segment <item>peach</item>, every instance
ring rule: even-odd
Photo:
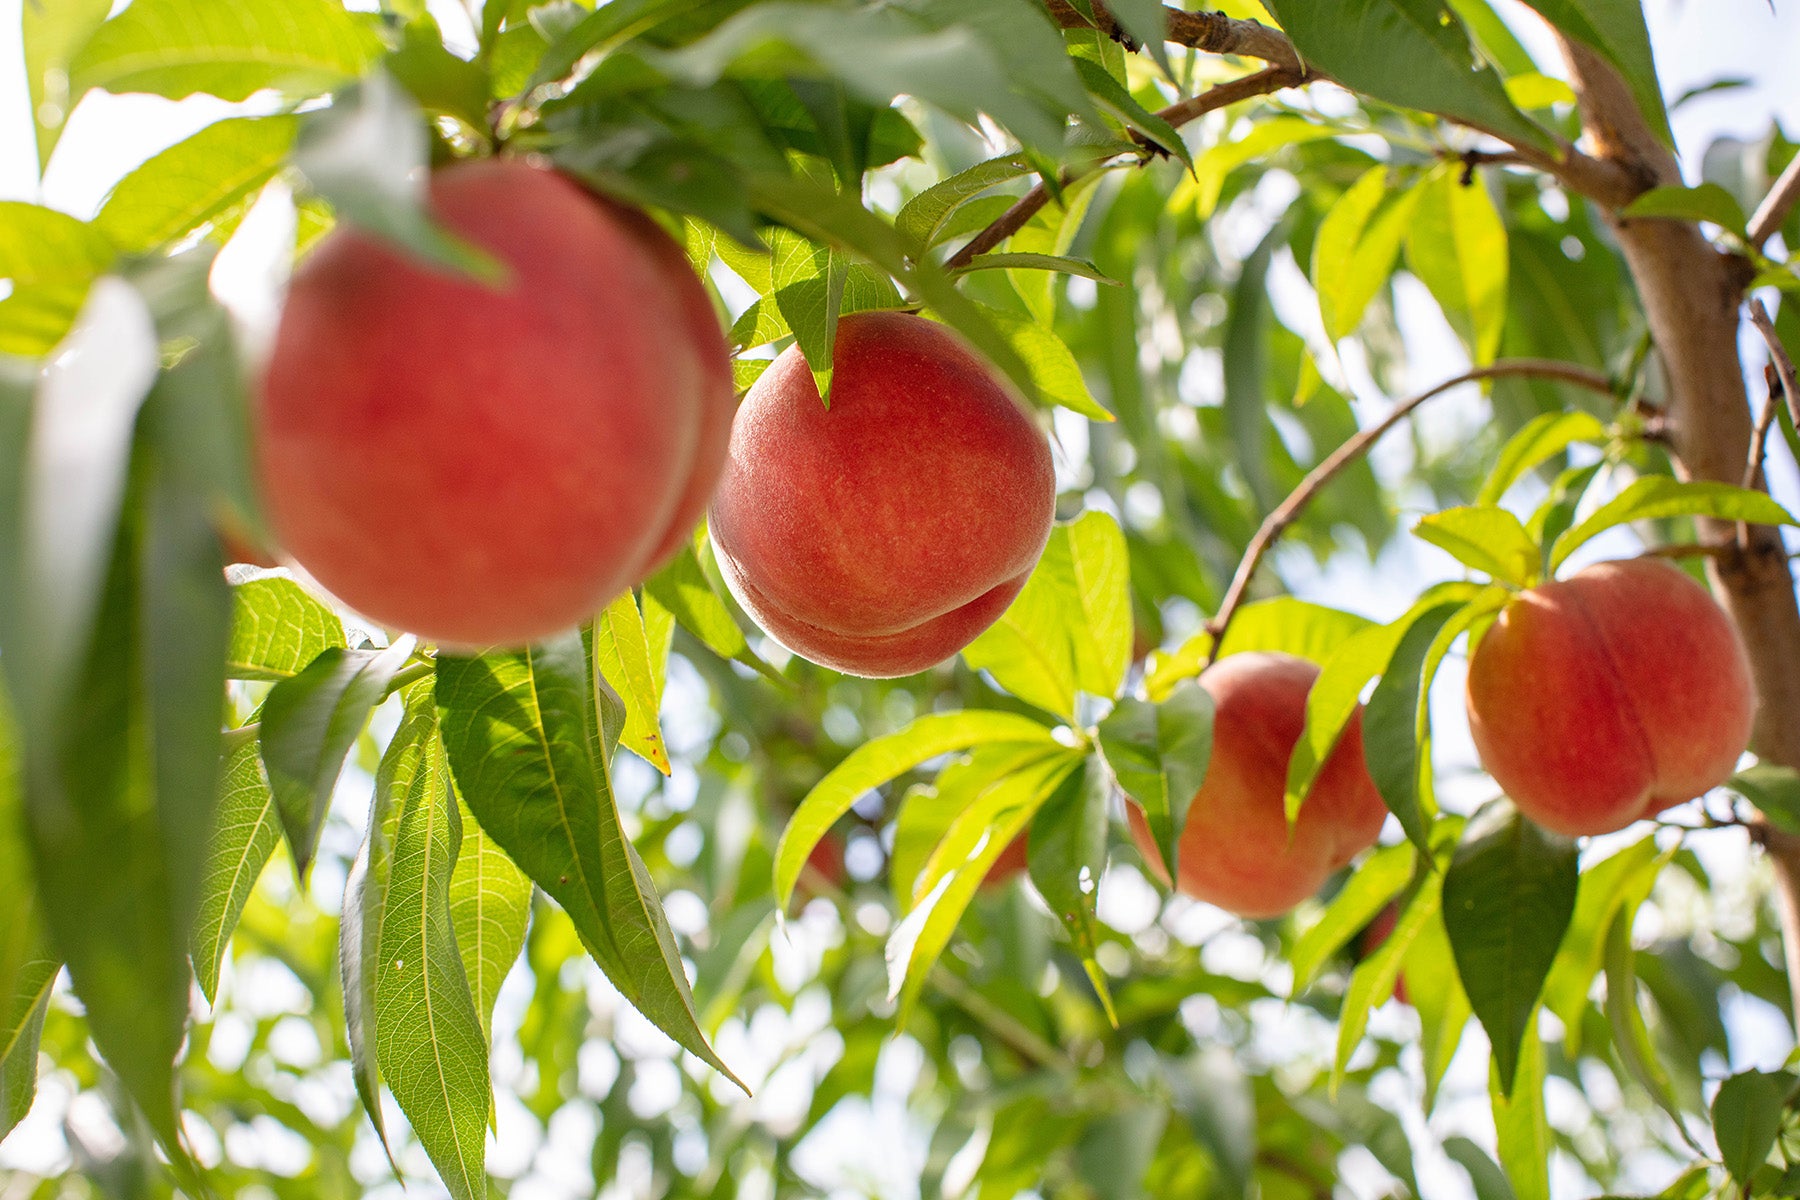
[[[842,317],[836,335],[830,407],[822,405],[812,374],[796,347],[784,351],[748,391],[731,434],[729,454],[711,512],[711,532],[724,579],[745,610],[774,638],[805,659],[854,675],[893,678],[921,671],[952,656],[1000,616],[1019,592],[1045,546],[1054,516],[1054,474],[1046,438],[996,372],[948,328],[901,312],[865,312]]]
[[[1277,917],[1317,891],[1327,878],[1376,840],[1388,812],[1364,764],[1360,711],[1353,716],[1325,762],[1290,832],[1284,802],[1289,760],[1304,727],[1306,698],[1320,670],[1314,663],[1285,653],[1251,652],[1228,656],[1202,673],[1198,681],[1213,699],[1215,712],[1212,752],[1201,787],[1191,801],[1179,842],[1178,889],[1184,893],[1248,918]],[[1167,874],[1143,816],[1135,805],[1126,805],[1131,833],[1153,873],[1167,883]]]
[[[984,889],[997,889],[1028,870],[1028,834],[1020,833],[1000,853],[991,865],[980,886]]]
[[[1667,561],[1641,558],[1602,563],[1523,593],[1511,601],[1472,651],[1465,692],[1471,732],[1484,767],[1525,816],[1547,828],[1573,837],[1611,832],[1703,793],[1727,779],[1749,739],[1755,700],[1746,651],[1732,622],[1706,589]]]
[[[648,216],[596,196],[557,173],[516,159],[456,164],[433,173],[428,206],[438,222],[503,263],[508,277],[496,286],[430,266],[343,226],[325,238],[294,278],[260,396],[259,464],[270,520],[284,550],[345,604],[386,625],[457,645],[521,644],[577,624],[648,573],[696,525],[721,466],[733,408],[728,352],[708,297],[678,247]]]

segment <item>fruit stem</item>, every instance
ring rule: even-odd
[[[1382,420],[1348,439],[1310,471],[1288,497],[1265,517],[1246,549],[1216,615],[1204,627],[1213,636],[1206,665],[1216,662],[1226,633],[1264,556],[1283,532],[1296,521],[1310,501],[1333,478],[1424,402],[1466,383],[1487,379],[1525,377],[1559,380],[1610,397],[1614,394],[1613,382],[1603,373],[1581,365],[1553,360],[1524,358],[1503,360],[1459,374],[1398,403]]]

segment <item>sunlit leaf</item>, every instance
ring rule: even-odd
[[[1342,643],[1373,625],[1366,617],[1291,597],[1281,597],[1242,605],[1232,619],[1220,655],[1257,651],[1272,651],[1292,654],[1317,662],[1326,662]],[[1197,675],[1205,664],[1213,641],[1211,634],[1202,629],[1172,653],[1153,655],[1145,686],[1151,699],[1163,699],[1179,680]]]
[[[619,744],[644,758],[666,776],[671,769],[658,717],[662,698],[662,672],[658,670],[645,622],[632,591],[625,591],[596,618],[593,637],[596,665],[603,676],[625,702],[627,714]],[[667,641],[660,645],[661,656],[667,657]]]
[[[233,613],[226,672],[233,678],[277,681],[297,675],[328,649],[347,647],[343,622],[333,611],[291,579],[261,578],[238,583],[232,587]]]
[[[1536,583],[1542,552],[1517,517],[1507,510],[1491,505],[1476,505],[1448,509],[1422,518],[1413,528],[1414,535],[1443,549],[1465,565],[1482,572],[1497,582],[1529,587]]]
[[[1494,505],[1526,473],[1577,443],[1599,444],[1607,441],[1608,433],[1605,426],[1591,414],[1574,411],[1541,414],[1528,422],[1503,445],[1476,496],[1477,505]]]
[[[217,1003],[220,962],[252,890],[281,837],[281,828],[272,791],[264,774],[256,739],[251,736],[240,736],[226,754],[221,770],[218,808],[213,832],[207,846],[191,950],[197,982],[210,1002]]]
[[[449,897],[451,921],[483,1035],[491,1037],[491,1018],[500,987],[523,949],[533,890],[532,882],[484,832],[465,808],[461,809],[462,842],[452,878]]]
[[[1298,995],[1316,978],[1324,965],[1360,931],[1369,925],[1387,904],[1400,894],[1414,874],[1418,853],[1410,841],[1379,848],[1354,871],[1343,889],[1331,901],[1320,918],[1298,938],[1288,958],[1293,969],[1293,994]]]
[[[1574,911],[1542,990],[1544,1007],[1564,1023],[1567,1052],[1579,1053],[1584,1043],[1582,1017],[1594,979],[1604,965],[1609,928],[1622,916],[1633,915],[1648,896],[1656,878],[1672,855],[1660,854],[1653,838],[1646,838],[1586,868],[1581,874]]]
[[[1556,538],[1549,551],[1552,570],[1561,565],[1573,551],[1605,530],[1631,521],[1689,515],[1767,525],[1796,525],[1794,517],[1766,493],[1710,481],[1681,481],[1668,476],[1649,476],[1638,479],[1584,520]]]
[[[267,117],[229,119],[209,125],[191,137],[150,158],[115,185],[93,225],[121,249],[131,251],[150,250],[180,239],[243,203],[284,165],[298,130],[298,118],[286,114]]]
[[[1508,258],[1506,229],[1487,192],[1478,180],[1465,185],[1453,169],[1441,168],[1434,177],[1419,186],[1420,198],[1412,210],[1406,244],[1408,265],[1431,292],[1469,346],[1472,360],[1479,366],[1492,362],[1498,353],[1507,313]]]

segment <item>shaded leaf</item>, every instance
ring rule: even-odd
[[[464,806],[461,812],[463,839],[452,877],[449,900],[451,921],[483,1035],[491,1038],[491,1018],[500,987],[523,949],[533,893],[533,883],[480,827]]]
[[[1737,199],[1721,185],[1708,182],[1692,187],[1666,186],[1653,188],[1640,195],[1620,212],[1626,218],[1671,218],[1710,222],[1741,238],[1746,237],[1747,219]]]
[[[895,219],[896,230],[927,248],[938,244],[950,219],[962,205],[996,185],[1032,173],[1033,169],[1025,155],[1015,154],[987,160],[938,182],[922,191],[903,205]]]
[[[1608,430],[1595,416],[1579,411],[1542,413],[1529,421],[1503,445],[1476,496],[1477,505],[1494,505],[1526,473],[1577,443],[1601,444],[1608,439]]]
[[[1197,683],[1179,683],[1160,704],[1123,697],[1097,728],[1100,748],[1121,789],[1142,808],[1170,879],[1175,878],[1179,846],[1189,806],[1202,786],[1211,755],[1214,707],[1211,696]]]
[[[1320,919],[1306,929],[1295,943],[1288,958],[1293,970],[1292,994],[1299,995],[1316,977],[1329,960],[1365,927],[1404,889],[1414,874],[1418,853],[1410,841],[1377,848],[1356,870],[1326,908]]]
[[[393,678],[412,652],[413,639],[406,636],[382,651],[329,647],[294,677],[277,682],[262,705],[259,741],[264,764],[275,799],[282,828],[299,876],[307,873],[339,773],[348,753]]]
[[[1044,802],[1031,823],[1027,851],[1028,868],[1033,885],[1064,926],[1109,1019],[1116,1029],[1118,1023],[1105,977],[1094,957],[1098,938],[1095,910],[1098,888],[1106,863],[1109,810],[1109,793],[1105,768],[1096,756],[1089,756],[1081,768],[1070,772]]]
[[[1574,912],[1578,883],[1577,849],[1573,841],[1545,831],[1519,815],[1509,803],[1493,802],[1473,817],[1444,877],[1444,914],[1460,977],[1477,1016],[1493,1044],[1499,1092],[1517,1097],[1514,1084],[1525,1043],[1545,982]]]
[[[1659,854],[1654,838],[1646,838],[1590,866],[1581,873],[1574,911],[1542,990],[1544,1006],[1565,1024],[1565,1048],[1570,1055],[1579,1053],[1584,1041],[1582,1017],[1595,976],[1604,966],[1609,930],[1618,920],[1635,913],[1648,896],[1656,878],[1671,855]]]
[[[1428,656],[1441,631],[1467,609],[1465,603],[1451,600],[1420,613],[1410,621],[1400,638],[1364,712],[1361,729],[1366,763],[1382,798],[1415,845],[1428,849],[1428,824],[1433,814],[1429,793],[1430,757],[1428,731],[1422,720],[1430,680],[1425,676]]]
[[[1668,122],[1641,4],[1606,0],[1526,0],[1537,11],[1564,34],[1593,48],[1609,61],[1625,81],[1646,121],[1666,145],[1673,147],[1674,139]]]
[[[1767,1158],[1781,1126],[1785,1108],[1795,1093],[1796,1077],[1787,1071],[1768,1072],[1748,1071],[1731,1076],[1722,1083],[1711,1107],[1714,1132],[1722,1161],[1734,1180],[1745,1187],[1751,1175]]]

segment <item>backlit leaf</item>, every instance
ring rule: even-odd
[[[280,839],[281,829],[272,792],[264,773],[255,737],[242,735],[227,752],[222,766],[215,826],[207,847],[192,943],[192,955],[197,981],[210,1002],[217,1003],[220,962],[251,892]]]
[[[1549,550],[1552,570],[1566,560],[1573,551],[1605,530],[1631,521],[1689,515],[1768,525],[1794,525],[1796,519],[1766,493],[1710,481],[1682,481],[1666,476],[1648,476],[1636,480],[1622,492],[1571,529],[1557,537]]]

